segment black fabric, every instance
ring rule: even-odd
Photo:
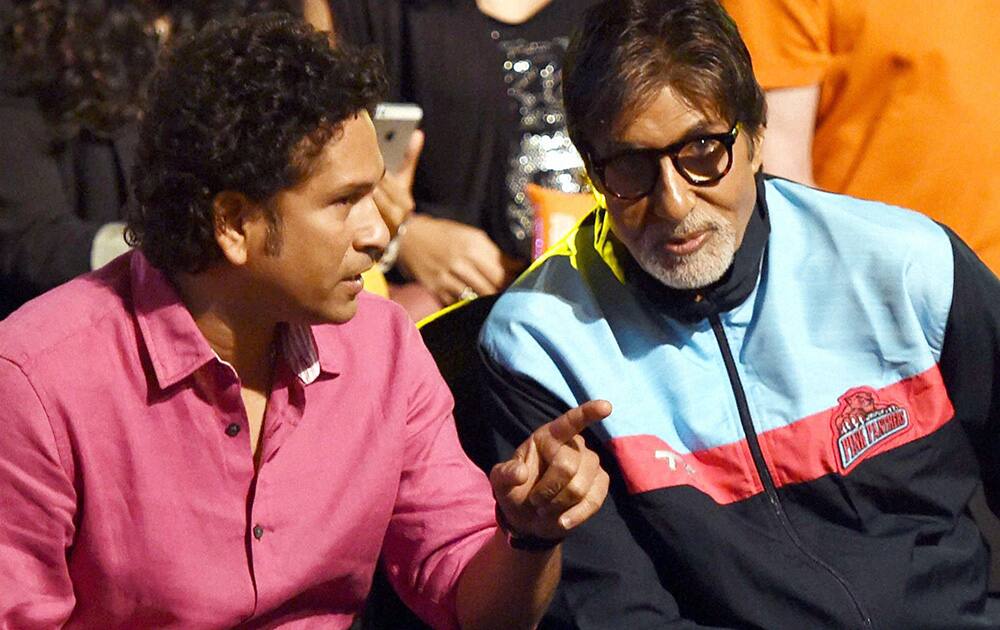
[[[974,252],[949,228],[942,226],[949,235],[955,255],[954,292],[940,364],[942,375],[956,410],[956,416],[966,428],[977,457],[984,485],[985,499],[981,491],[973,500],[970,509],[991,550],[991,592],[1000,594],[1000,521],[996,516],[1000,511],[1000,281],[978,258]]]
[[[1000,281],[978,258],[973,251],[948,228],[942,226],[949,235],[955,255],[954,290],[940,363],[941,372],[956,411],[956,416],[967,429],[981,465],[987,499],[994,512],[1000,512]]]
[[[423,129],[427,138],[419,163],[413,190],[419,212],[480,227],[510,256],[524,259],[527,244],[514,238],[504,216],[509,197],[505,182],[510,149],[517,137],[518,104],[507,95],[502,69],[504,59],[498,41],[520,38],[529,41],[545,41],[568,36],[585,9],[597,0],[554,0],[522,25],[509,25],[484,16],[472,0],[330,0],[340,36],[351,42],[377,45],[385,56],[391,84],[390,99],[419,103],[424,109]]]
[[[122,220],[128,196],[127,175],[131,167],[137,138],[136,129],[130,125],[114,137],[106,138],[83,132],[72,138],[59,138],[46,122],[33,98],[0,93],[0,205],[0,319],[29,299],[90,269],[90,257],[94,235],[104,223]]]
[[[422,338],[435,360],[455,399],[454,414],[460,442],[472,461],[486,471],[499,460],[496,444],[487,438],[491,433],[493,416],[496,412],[484,387],[483,375],[478,357],[478,334],[499,294],[475,299],[420,327]]]

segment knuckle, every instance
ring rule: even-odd
[[[549,466],[552,471],[561,478],[570,478],[577,472],[579,460],[563,455],[558,455]]]
[[[565,486],[564,491],[570,503],[578,503],[582,501],[588,496],[590,489],[590,485],[578,477],[576,477]]]
[[[543,485],[535,488],[533,492],[536,498],[535,504],[551,502],[559,492],[559,487],[550,485]]]

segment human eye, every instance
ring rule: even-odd
[[[709,137],[700,137],[689,141],[681,150],[681,154],[691,157],[705,157],[713,155],[721,148],[721,144],[717,139]]]
[[[677,163],[693,178],[700,181],[705,181],[715,179],[725,172],[728,167],[729,154],[726,147],[718,138],[703,137],[694,139],[683,146],[677,156]]]

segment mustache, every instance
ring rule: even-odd
[[[648,226],[641,240],[649,242],[661,242],[680,237],[685,237],[699,232],[712,231],[724,233],[733,229],[730,223],[708,211],[696,209],[690,213],[679,223],[673,226],[661,223]]]

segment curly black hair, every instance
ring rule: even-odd
[[[14,94],[33,95],[53,128],[73,136],[81,127],[100,134],[110,134],[126,122],[138,118],[141,84],[153,67],[159,45],[157,35],[152,25],[155,18],[148,5],[140,2],[73,0],[36,0],[24,1],[2,0],[0,4],[0,51],[5,59]]]
[[[4,59],[10,85],[6,88],[15,94],[33,96],[57,135],[73,136],[83,129],[99,135],[109,135],[140,116],[143,84],[153,70],[163,35],[154,26],[159,18],[167,17],[176,36],[197,30],[211,19],[231,19],[257,12],[282,10],[295,14],[301,10],[298,0],[228,0],[224,2],[206,2],[202,0],[0,0],[0,58]]]
[[[266,208],[269,198],[301,181],[323,147],[340,129],[344,120],[362,110],[371,110],[388,89],[380,57],[373,51],[358,51],[341,44],[334,48],[330,37],[295,19],[278,14],[267,14],[210,26],[173,47],[152,80],[148,109],[141,126],[139,147],[133,181],[138,203],[129,211],[127,241],[140,248],[152,264],[168,274],[201,272],[222,257],[214,236],[213,199],[220,191],[238,191]]]

